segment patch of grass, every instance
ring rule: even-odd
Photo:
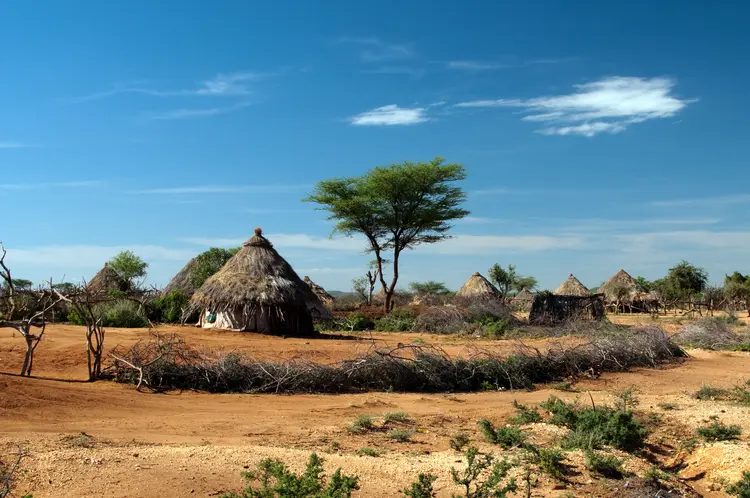
[[[380,456],[382,453],[380,450],[372,448],[364,447],[359,449],[357,453],[359,456],[363,456],[376,457]]]
[[[719,388],[708,385],[703,385],[694,395],[694,397],[700,400],[715,400],[720,399],[727,395],[728,391],[727,389]]]
[[[577,392],[572,382],[565,381],[563,382],[559,382],[550,384],[548,388],[552,389],[565,392]]]
[[[408,430],[398,429],[392,429],[387,433],[387,437],[395,441],[400,442],[409,442],[413,436],[413,432]]]
[[[652,466],[645,472],[643,476],[645,480],[653,483],[658,484],[662,481],[668,480],[669,476],[668,474],[657,467],[656,466]]]
[[[458,432],[453,435],[449,442],[451,449],[461,452],[470,442],[470,438],[468,434],[464,432]]]
[[[600,453],[592,450],[585,451],[586,465],[589,470],[608,478],[619,479],[623,477],[624,473],[623,460],[613,455]]]
[[[389,412],[384,415],[384,423],[397,422],[405,422],[410,420],[408,414],[402,411],[397,412]]]
[[[675,403],[667,402],[663,402],[665,403],[659,403],[657,406],[661,409],[665,411],[670,411],[679,410],[679,405]]]
[[[741,352],[750,352],[750,342],[746,343],[742,343],[735,347],[734,351]]]
[[[482,434],[488,442],[495,444],[507,449],[521,446],[526,440],[527,436],[518,427],[510,426],[504,426],[496,428],[489,420],[482,419],[477,422]]]
[[[742,433],[742,428],[738,425],[726,425],[715,419],[711,424],[701,427],[696,430],[696,435],[708,442],[724,441],[737,440]]]
[[[357,417],[347,428],[351,433],[361,434],[373,430],[374,426],[373,417],[370,415],[362,414],[357,416]]]
[[[510,424],[521,425],[532,423],[538,423],[542,421],[542,417],[536,408],[521,404],[514,400],[513,403],[517,414],[509,419]]]
[[[82,431],[79,435],[70,435],[62,437],[62,441],[73,447],[87,448],[91,448],[95,447],[96,443],[95,439],[90,435]]]
[[[736,496],[740,498],[750,498],[750,471],[744,471],[741,479],[737,482],[732,484],[726,488],[726,492],[731,495]]]

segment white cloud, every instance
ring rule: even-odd
[[[455,221],[455,224],[488,224],[503,221],[495,218],[481,217],[467,216]]]
[[[398,44],[386,42],[376,37],[344,37],[339,39],[339,43],[344,43],[358,45],[364,47],[364,51],[361,54],[361,59],[365,62],[369,63],[380,62],[389,60],[406,59],[414,57],[415,53],[411,44]]]
[[[406,75],[415,78],[420,78],[424,75],[425,71],[424,69],[407,66],[381,66],[376,68],[364,70],[363,73],[368,74],[385,74]]]
[[[661,248],[678,247],[683,250],[696,249],[708,249],[730,251],[746,251],[750,243],[750,231],[719,231],[697,230],[625,234],[615,237],[628,245],[622,249],[627,252],[646,252],[657,251]]]
[[[480,71],[508,68],[510,66],[503,64],[466,60],[454,60],[446,63],[446,67],[449,69],[475,71]]]
[[[9,184],[0,184],[0,190],[13,190],[22,191],[27,190],[50,189],[82,188],[102,185],[104,183],[100,181],[71,181],[69,182],[43,183]]]
[[[247,73],[223,74],[219,74],[214,78],[203,83],[203,87],[194,92],[196,95],[219,96],[244,96],[250,93],[248,83],[258,79],[260,75],[253,73],[245,72]]]
[[[37,145],[24,143],[15,141],[0,141],[0,149],[8,149],[29,148],[33,148],[38,147]]]
[[[166,187],[162,188],[145,189],[132,191],[132,193],[143,194],[167,195],[194,194],[219,194],[242,193],[275,193],[302,190],[309,187],[309,185],[202,185],[200,186]]]
[[[195,250],[177,249],[151,245],[122,245],[110,246],[88,245],[51,245],[37,247],[14,249],[8,248],[7,263],[12,264],[22,264],[28,267],[65,268],[77,269],[84,268],[99,268],[108,260],[120,251],[131,250],[147,261],[186,261],[195,256]]]
[[[366,248],[365,240],[361,238],[333,238],[312,236],[305,234],[263,234],[276,248],[299,248],[319,250],[345,251],[356,252],[364,252]],[[242,245],[250,236],[240,238],[208,238],[196,237],[180,239],[184,242],[207,247],[224,247]]]
[[[730,205],[743,204],[750,203],[750,194],[734,194],[736,195],[731,195],[709,198],[683,199],[663,201],[658,201],[652,202],[652,206],[663,207],[712,207]]]
[[[234,105],[222,107],[200,108],[183,108],[165,111],[152,112],[147,115],[148,119],[155,120],[173,120],[199,118],[227,114],[238,111],[251,105],[249,102],[241,102]]]
[[[426,115],[426,108],[402,108],[397,105],[387,105],[360,114],[350,118],[350,122],[354,125],[363,126],[381,126],[404,125],[411,125],[425,122],[429,119]]]
[[[584,243],[584,239],[579,237],[563,236],[521,235],[498,236],[494,235],[457,235],[452,238],[438,243],[424,246],[423,251],[441,254],[470,255],[481,254],[494,254],[499,250],[533,252],[560,249],[571,249],[580,248]]]
[[[550,135],[574,135],[593,136],[600,133],[619,133],[631,125],[653,119],[673,117],[688,104],[697,100],[682,100],[671,93],[676,82],[667,78],[612,77],[589,83],[574,86],[576,91],[568,95],[546,96],[526,100],[514,99],[482,100],[458,103],[455,107],[476,108],[518,107],[529,113],[523,120],[548,123],[548,127],[541,129],[539,133]]]

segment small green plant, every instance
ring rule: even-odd
[[[728,426],[717,420],[713,420],[712,423],[704,427],[701,427],[696,430],[696,435],[708,442],[722,441],[737,440],[742,433],[742,428],[738,425],[730,425]]]
[[[615,402],[615,408],[622,411],[633,410],[641,402],[637,396],[635,386],[630,386],[622,391],[616,394],[617,399]]]
[[[412,431],[401,429],[392,429],[387,433],[387,437],[395,441],[400,442],[409,442],[413,434]]]
[[[408,487],[402,490],[402,496],[409,498],[432,498],[436,496],[432,486],[437,479],[437,476],[430,474],[422,474],[420,473],[416,482],[413,483]]]
[[[662,481],[668,481],[669,475],[657,467],[656,466],[652,466],[645,472],[643,476],[645,480],[658,485]]]
[[[496,428],[489,420],[481,419],[477,423],[482,434],[488,442],[495,444],[507,449],[521,446],[526,440],[526,434],[521,431],[518,427],[510,426],[504,426]]]
[[[506,498],[508,494],[517,490],[517,485],[514,478],[510,478],[505,482],[509,472],[513,465],[506,460],[495,462],[494,457],[486,454],[480,454],[477,448],[471,447],[466,451],[467,467],[461,472],[451,467],[451,474],[454,484],[462,488],[462,494],[453,497],[474,498]]]
[[[357,416],[357,417],[347,428],[350,432],[359,434],[364,433],[370,431],[374,428],[374,424],[372,416],[366,414],[362,414]]]
[[[750,352],[750,342],[746,342],[748,343],[743,343],[736,346],[734,350],[734,351],[741,352]]]
[[[568,381],[559,382],[550,384],[549,387],[552,389],[565,392],[574,392],[576,391],[572,382]]]
[[[95,447],[96,443],[95,439],[90,435],[84,432],[79,433],[81,434],[75,435],[64,436],[62,440],[69,445],[74,447],[87,448],[91,448]]]
[[[750,471],[744,471],[740,480],[732,484],[726,488],[726,492],[731,495],[740,498],[750,498]]]
[[[567,466],[563,463],[566,459],[561,449],[555,448],[547,449],[528,444],[524,447],[528,452],[529,456],[528,458],[530,462],[538,466],[539,470],[553,478],[561,480],[564,479],[567,472]]]
[[[604,454],[591,450],[585,451],[586,465],[589,470],[608,478],[621,479],[624,473],[623,461],[615,456],[614,455]]]
[[[537,409],[526,405],[519,404],[515,399],[513,403],[516,411],[516,415],[510,418],[509,422],[515,425],[522,425],[532,423],[538,423],[542,421],[542,418]]]
[[[700,400],[716,400],[721,398],[725,396],[728,392],[726,389],[714,387],[709,385],[703,385],[694,395],[694,397]]]
[[[453,435],[449,442],[451,449],[461,452],[470,442],[470,438],[468,434],[464,432],[458,432]]]
[[[326,483],[322,464],[325,461],[313,453],[309,459],[304,473],[300,475],[291,472],[282,461],[275,459],[264,459],[258,465],[256,470],[243,473],[243,477],[249,482],[248,486],[238,494],[233,492],[222,494],[222,498],[349,498],[352,492],[359,489],[358,477],[345,475],[338,468]]]
[[[670,411],[679,410],[679,405],[675,403],[665,402],[663,403],[659,403],[657,406],[661,409],[665,411]]]
[[[361,456],[378,457],[383,453],[381,451],[376,449],[365,447],[358,449],[357,455]]]
[[[404,422],[409,421],[409,417],[407,413],[403,412],[389,412],[384,415],[384,423],[397,422]]]

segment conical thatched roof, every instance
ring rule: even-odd
[[[572,274],[554,291],[554,295],[573,296],[588,296],[592,293]]]
[[[652,299],[645,290],[632,276],[621,268],[617,273],[606,282],[598,289],[598,293],[604,294],[605,300],[613,302],[618,301],[633,301],[643,298]],[[620,289],[624,289],[621,294]]]
[[[113,269],[105,263],[104,267],[87,283],[86,289],[90,292],[96,294],[105,294],[111,291],[127,291],[129,287],[129,283],[124,279]]]
[[[326,305],[329,306],[333,304],[335,300],[323,287],[317,284],[310,279],[309,276],[305,276],[303,280],[310,288],[315,295]]]
[[[191,282],[191,271],[195,263],[195,259],[193,258],[174,276],[163,290],[163,295],[167,295],[178,290],[183,292],[186,296],[192,296],[196,289],[194,285]]]
[[[244,243],[243,247],[215,274],[208,278],[202,286],[194,294],[191,300],[191,306],[195,309],[210,309],[215,311],[243,309],[247,313],[253,313],[260,307],[273,307],[281,313],[296,312],[303,308],[319,317],[328,319],[331,315],[317,296],[297,275],[287,261],[282,258],[267,239],[263,237],[261,228],[256,228],[254,236]]]
[[[511,302],[527,302],[525,301],[532,302],[535,296],[527,288],[523,288],[520,292],[511,299]]]
[[[472,298],[500,298],[500,293],[497,288],[490,283],[486,278],[476,271],[459,290],[456,294],[457,297]]]

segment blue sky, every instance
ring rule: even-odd
[[[348,290],[369,259],[358,239],[329,239],[331,224],[313,206],[299,202],[319,179],[360,174],[377,165],[442,157],[467,166],[470,217],[456,224],[451,241],[409,252],[403,259],[402,281],[436,279],[456,289],[475,271],[485,272],[494,262],[515,264],[521,273],[537,276],[543,288],[554,288],[572,272],[594,287],[621,268],[652,279],[683,258],[708,269],[714,282],[735,269],[750,274],[750,180],[747,174],[750,148],[748,36],[745,24],[750,8],[745,2],[546,1],[540,2],[290,2],[92,1],[5,2],[0,8],[0,192],[2,203],[0,237],[9,251],[7,260],[18,277],[75,281],[90,277],[117,251],[130,248],[150,262],[149,282],[161,286],[193,256],[211,246],[237,245],[259,225],[295,268],[330,289]]]

